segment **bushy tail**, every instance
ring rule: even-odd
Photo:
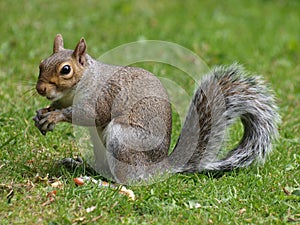
[[[273,94],[267,86],[257,76],[253,77],[247,75],[241,66],[235,64],[228,67],[220,67],[216,68],[205,77],[194,96],[184,125],[176,146],[170,157],[170,161],[173,166],[174,172],[197,172],[205,170],[211,170],[216,171],[231,170],[235,168],[247,167],[255,161],[263,161],[272,148],[272,142],[278,135],[277,128],[280,118]],[[219,159],[219,155],[225,138],[226,129],[239,117],[244,127],[244,134],[238,146],[230,151],[225,158]]]

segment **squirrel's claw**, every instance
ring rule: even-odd
[[[34,118],[33,116],[33,120],[35,123],[35,125],[40,131],[43,135],[47,135],[46,134],[47,131],[41,129],[41,127],[39,123],[40,119],[40,114],[39,116],[37,112],[37,114]]]
[[[56,123],[59,121],[61,114],[59,111],[52,111],[50,112],[44,109],[41,109],[36,111],[36,116],[32,119],[35,121],[35,125],[40,131],[45,136],[48,131],[53,131],[54,128]]]

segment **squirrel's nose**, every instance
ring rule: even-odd
[[[39,94],[43,96],[47,95],[46,94],[46,87],[43,83],[39,82],[38,82],[36,86],[36,89]]]

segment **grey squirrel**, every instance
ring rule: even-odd
[[[186,119],[174,150],[168,154],[170,144],[172,121],[171,105],[166,91],[158,79],[151,73],[143,69],[135,67],[110,65],[97,61],[87,54],[86,41],[82,37],[74,50],[63,49],[63,37],[59,33],[54,40],[53,54],[39,64],[40,71],[36,87],[38,93],[50,100],[52,104],[48,107],[38,110],[34,119],[36,127],[45,135],[47,131],[52,131],[58,122],[67,122],[86,127],[96,127],[97,133],[104,144],[106,153],[100,153],[100,160],[103,164],[104,173],[112,174],[114,180],[122,183],[139,180],[145,180],[157,174],[168,173],[185,173],[207,171],[224,171],[246,167],[257,161],[263,161],[271,150],[273,141],[278,135],[277,127],[280,119],[272,91],[256,76],[248,76],[241,66],[236,64],[217,67],[207,74],[193,96]],[[244,126],[244,134],[238,145],[224,157],[220,159],[219,155],[226,128],[239,118]]]

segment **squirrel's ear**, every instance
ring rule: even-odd
[[[82,65],[84,65],[86,61],[86,56],[85,58],[86,52],[86,43],[84,38],[81,38],[75,49],[73,53],[73,56],[77,61],[79,63]]]
[[[63,44],[63,38],[61,34],[57,34],[54,41],[53,52],[54,53],[56,53],[64,49]]]

